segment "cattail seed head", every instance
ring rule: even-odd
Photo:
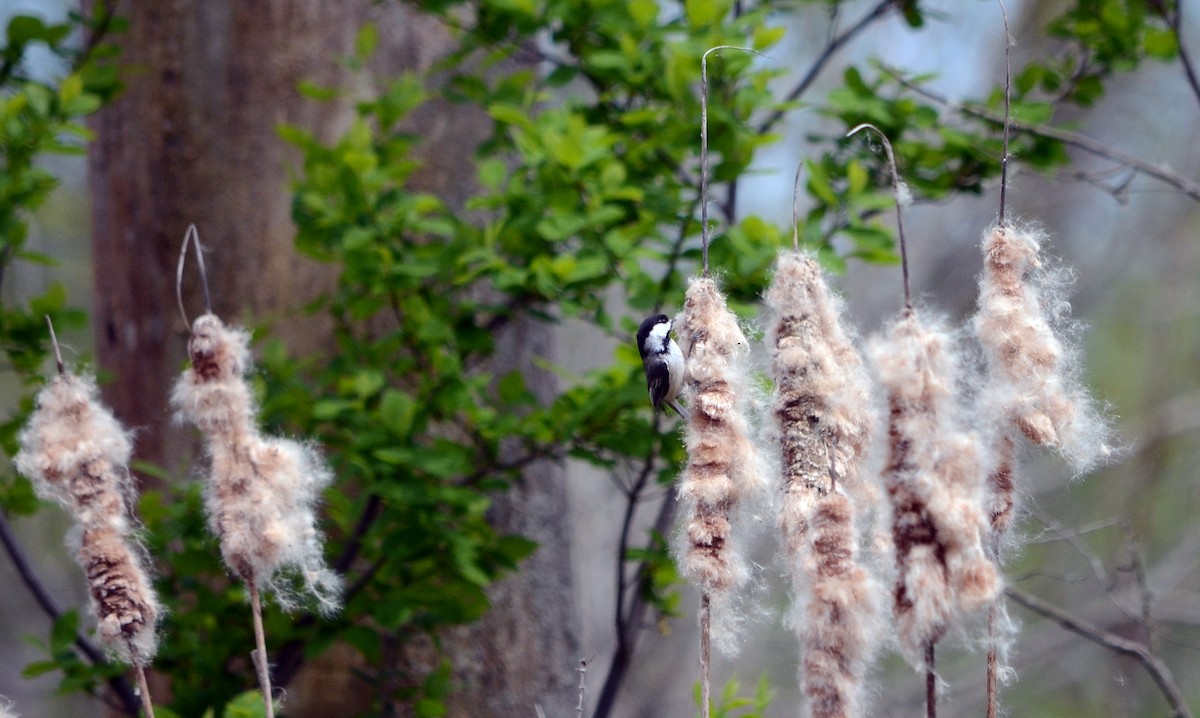
[[[247,332],[225,326],[217,317],[208,313],[196,319],[188,349],[192,364],[176,383],[171,400],[181,416],[195,424],[205,434],[210,463],[210,475],[205,497],[210,527],[220,540],[223,558],[229,570],[244,580],[272,589],[280,603],[289,608],[292,604],[291,592],[278,574],[283,569],[297,569],[308,593],[317,599],[321,612],[330,613],[339,608],[340,580],[325,564],[322,554],[322,535],[316,527],[315,507],[321,492],[332,480],[332,474],[316,449],[290,440],[262,437],[257,427],[257,410],[244,375],[250,368]]]
[[[999,574],[982,547],[988,527],[983,494],[988,462],[982,437],[964,429],[957,401],[959,361],[951,338],[942,328],[923,325],[915,312],[909,311],[883,336],[872,341],[869,350],[874,367],[888,395],[887,456],[883,478],[892,508],[892,533],[897,570],[893,607],[901,646],[911,661],[919,662],[926,646],[937,641],[960,615],[979,609],[994,599],[1001,587]]]
[[[1030,229],[994,226],[983,237],[984,267],[980,283],[979,310],[974,319],[975,331],[985,351],[993,380],[1002,383],[1007,402],[1002,411],[1031,442],[1056,449],[1080,472],[1107,460],[1113,451],[1106,443],[1108,428],[1088,393],[1078,379],[1079,365],[1076,348],[1071,345],[1065,318],[1071,309],[1063,293],[1068,281],[1063,271],[1048,266],[1040,257],[1044,236]]]
[[[687,506],[686,545],[680,549],[681,573],[710,593],[723,593],[743,585],[747,575],[745,564],[731,538],[731,520],[741,500],[761,488],[762,474],[748,431],[745,402],[750,390],[743,369],[749,353],[749,344],[712,278],[694,278],[688,288],[684,307],[676,327],[686,361],[684,383],[689,402],[689,419],[684,438],[689,457],[679,486],[679,497]]]
[[[781,469],[784,478],[781,529],[793,552],[801,549],[807,521],[817,498],[830,490],[830,463],[857,499],[869,503],[878,496],[873,483],[862,479],[861,466],[870,438],[873,421],[870,385],[862,359],[841,322],[842,306],[838,298],[829,291],[816,258],[805,252],[782,253],[766,297],[768,312],[768,345],[771,356],[771,372],[776,384],[773,406],[780,447]]]
[[[861,469],[873,426],[869,384],[861,358],[841,323],[841,304],[827,287],[818,263],[813,256],[799,252],[782,254],[766,297],[771,371],[776,386],[773,404],[781,458],[782,496],[779,525],[791,575],[795,604],[789,622],[804,646],[799,679],[806,697],[805,712],[814,718],[845,718],[861,715],[867,666],[879,645],[878,583],[858,561],[854,499],[869,502],[873,492]]]
[[[127,467],[132,450],[129,435],[100,402],[94,380],[62,373],[37,395],[37,408],[20,435],[21,449],[14,460],[19,471],[31,480],[39,496],[60,502],[77,522],[69,541],[87,579],[100,640],[110,653],[128,663],[142,665],[154,658],[157,643],[156,626],[162,611],[148,576],[146,555],[136,537],[133,513],[137,493]]]

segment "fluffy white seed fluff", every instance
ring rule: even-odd
[[[991,462],[981,435],[964,429],[957,398],[959,359],[950,335],[939,326],[925,325],[909,310],[885,334],[870,341],[868,354],[888,397],[887,454],[883,478],[892,508],[892,533],[897,572],[893,606],[900,645],[910,661],[920,665],[925,645],[936,642],[962,614],[978,610],[993,601],[1001,588],[1000,578],[983,545],[990,528],[984,507],[985,478]]]
[[[778,433],[784,494],[781,527],[787,541],[797,551],[802,545],[807,518],[817,498],[829,490],[831,461],[842,482],[857,500],[869,500],[878,496],[874,483],[862,475],[862,462],[870,440],[873,423],[870,383],[862,360],[841,320],[842,303],[827,287],[817,260],[807,253],[786,253],[780,257],[774,278],[766,296],[771,373],[776,385],[772,404]]]
[[[1079,473],[1108,460],[1112,450],[1106,443],[1108,427],[1079,378],[1080,365],[1077,349],[1070,336],[1069,305],[1064,293],[1068,282],[1064,271],[1049,266],[1040,258],[1045,236],[1031,229],[995,226],[985,232],[982,242],[984,267],[980,283],[979,308],[973,322],[978,339],[983,346],[994,381],[1000,382],[1007,401],[1002,409],[1031,442],[1057,449]]]
[[[39,496],[60,502],[77,522],[67,542],[86,575],[100,641],[112,655],[130,664],[146,664],[154,657],[157,645],[156,626],[162,610],[149,578],[146,555],[136,536],[136,523],[132,513],[137,494],[127,467],[132,450],[129,435],[100,402],[94,380],[63,373],[50,382],[37,396],[37,407],[20,436],[21,449],[14,459],[18,470],[32,481]]]
[[[175,385],[171,399],[180,416],[195,424],[205,435],[210,464],[205,500],[210,528],[220,539],[223,558],[229,570],[241,578],[271,590],[282,605],[290,608],[294,601],[280,570],[293,569],[299,572],[307,592],[315,598],[322,613],[336,612],[340,602],[340,579],[324,564],[323,538],[316,526],[316,507],[322,490],[332,481],[332,474],[316,448],[290,440],[261,436],[257,426],[257,410],[244,375],[249,369],[249,335],[243,330],[226,327],[215,315],[207,314],[194,321],[189,347],[191,364]]]

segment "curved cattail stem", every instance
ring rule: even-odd
[[[205,265],[202,251],[202,247],[195,224],[189,224],[183,242],[177,267],[176,288],[177,302],[179,310],[185,326],[191,325],[184,307],[182,296],[182,290],[183,272],[189,243],[194,243],[196,257],[204,299],[205,314],[211,313],[211,303]]]
[[[906,203],[904,185],[900,179],[892,145],[890,141],[883,132],[873,125],[868,123],[861,123],[847,132],[846,137],[850,137],[864,129],[871,130],[879,136],[884,147],[893,183],[893,192],[896,204],[897,227],[902,265],[902,270],[905,308],[910,311],[912,307],[909,284],[909,274],[905,235],[903,225],[903,216],[902,207]]]
[[[262,617],[261,601],[257,585],[254,580],[247,581],[251,603],[256,646],[252,659],[255,665],[262,694],[267,718],[274,718],[273,692],[272,692],[268,660],[265,643],[265,634]]]
[[[1011,123],[1011,75],[1010,52],[1013,42],[1010,32],[1006,8],[1003,0],[998,0],[1001,11],[1005,33],[1005,82],[1004,103],[1003,152],[1001,163],[1001,181],[998,218],[998,226],[1003,229],[1005,225],[1006,191],[1008,182],[1009,146]]]
[[[142,706],[143,718],[154,718],[154,712],[148,684],[145,673],[145,667],[140,657],[137,657],[136,647],[130,642],[129,647],[131,655],[134,656],[133,665],[138,686],[138,691]]]
[[[63,359],[52,321],[49,315],[43,315],[47,324],[56,363],[57,372],[59,376],[63,376],[65,372]]]
[[[706,278],[709,274],[708,247],[709,243],[708,212],[708,101],[707,62],[708,55],[721,50],[735,50],[747,52],[762,56],[759,52],[751,48],[731,45],[721,45],[710,48],[702,55],[701,64],[701,185],[700,190],[702,234],[702,272]]]

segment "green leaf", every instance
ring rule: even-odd
[[[766,50],[775,45],[786,35],[786,26],[778,25],[780,26],[759,26],[754,29],[752,43],[753,48],[760,51]]]
[[[224,714],[225,718],[264,718],[266,714],[266,707],[261,691],[255,690],[241,693],[225,706]]]
[[[362,25],[357,34],[355,40],[355,53],[358,58],[362,59],[366,59],[373,55],[378,44],[378,29],[374,22],[367,22]]]
[[[1165,61],[1173,60],[1178,52],[1178,40],[1174,31],[1167,29],[1147,28],[1144,37],[1144,49],[1148,56]]]
[[[657,0],[629,0],[629,9],[630,15],[638,26],[642,28],[647,28],[654,24],[658,17],[660,10],[660,6]]]
[[[394,434],[400,436],[407,436],[411,430],[416,413],[417,405],[413,397],[406,393],[395,389],[389,389],[384,392],[379,409],[380,417],[386,428]]]
[[[725,15],[727,11],[726,5],[719,0],[685,0],[685,12],[689,25],[696,27],[705,27],[714,23]]]

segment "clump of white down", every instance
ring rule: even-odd
[[[18,470],[32,481],[39,496],[59,502],[77,522],[67,541],[87,578],[92,610],[98,621],[97,635],[109,653],[130,664],[144,665],[154,657],[157,646],[156,624],[162,612],[147,571],[148,560],[137,536],[137,523],[132,514],[137,492],[128,469],[132,449],[129,434],[100,402],[94,380],[63,373],[51,381],[37,396],[37,407],[20,436],[21,449],[14,459]]]
[[[271,590],[282,605],[290,608],[295,601],[280,571],[295,568],[323,614],[339,610],[341,585],[338,576],[325,565],[322,553],[323,535],[317,530],[315,509],[322,491],[333,479],[331,471],[315,447],[286,439],[261,436],[257,426],[257,409],[244,376],[250,367],[247,332],[225,326],[218,317],[206,313],[194,322],[188,347],[191,363],[173,388],[172,401],[180,416],[195,424],[204,433],[211,466],[205,499],[210,529],[219,537],[223,557],[229,570],[244,580]]]

